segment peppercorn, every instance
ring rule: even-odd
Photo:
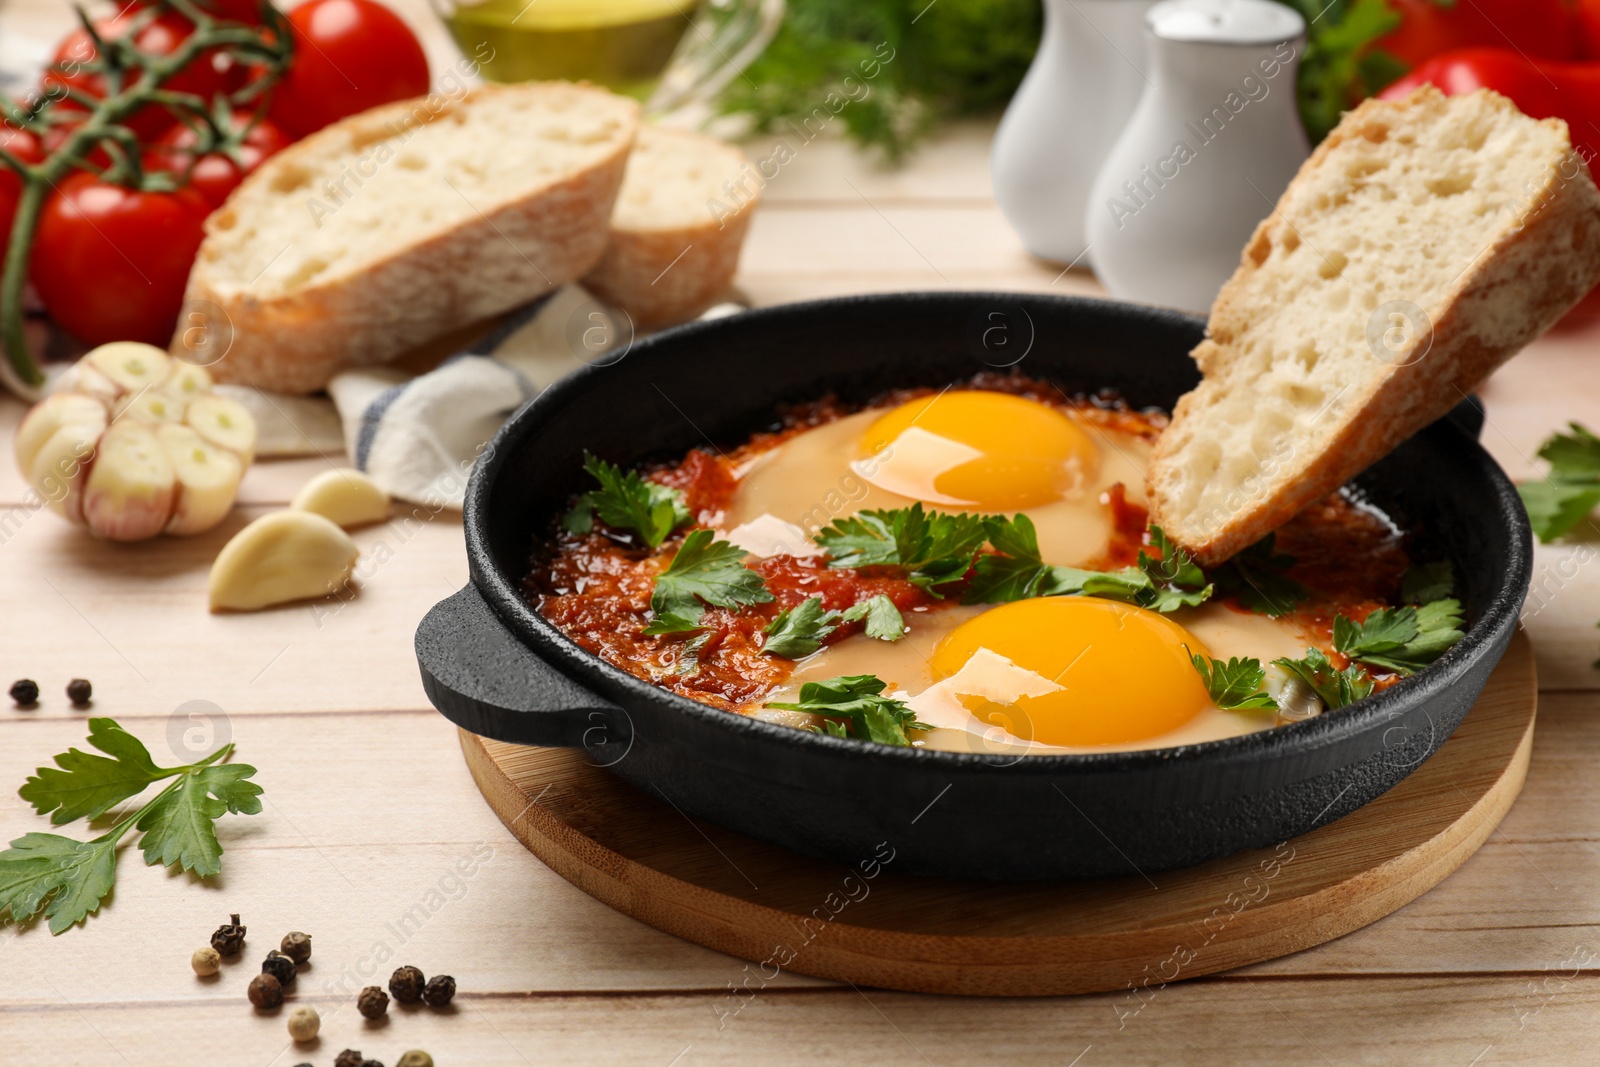
[[[423,993],[423,998],[430,1007],[443,1008],[450,1004],[456,992],[456,983],[452,976],[437,975],[426,983]]]
[[[432,1058],[427,1052],[420,1050],[410,1050],[402,1054],[395,1067],[434,1067],[434,1062]]]
[[[415,1003],[421,1000],[426,982],[424,975],[417,967],[407,965],[396,969],[393,973],[388,984],[389,991],[397,1001],[404,1003]]]
[[[220,955],[214,947],[205,946],[195,950],[191,957],[191,965],[196,975],[205,977],[217,974],[220,968]]]
[[[296,967],[304,966],[309,960],[311,956],[311,937],[303,932],[295,931],[286,934],[281,943],[280,948],[282,953],[293,961]]]
[[[360,1067],[365,1061],[361,1053],[357,1050],[345,1049],[335,1058],[334,1067]]]
[[[364,1060],[360,1065],[360,1067],[385,1067],[380,1061],[372,1060]]]
[[[39,694],[39,688],[36,682],[30,679],[19,679],[10,687],[9,694],[19,707],[28,708],[34,706],[37,702]]]
[[[283,1000],[283,989],[278,980],[271,973],[263,973],[257,975],[250,983],[247,991],[250,1002],[259,1009],[270,1010],[279,1007]]]
[[[282,986],[287,987],[295,981],[297,970],[293,961],[288,957],[275,950],[271,950],[263,961],[261,969],[263,973],[272,974]]]
[[[222,957],[231,957],[238,954],[245,941],[246,927],[240,924],[240,914],[232,913],[230,922],[221,925],[211,936],[211,944]]]
[[[86,706],[91,702],[92,694],[92,685],[87,679],[75,678],[70,681],[66,688],[66,694],[73,706],[78,707]]]
[[[363,989],[358,996],[357,1007],[360,1014],[366,1018],[375,1020],[382,1017],[386,1014],[389,1002],[389,998],[379,986],[368,986]]]
[[[302,1006],[294,1009],[287,1021],[287,1028],[293,1040],[297,1042],[308,1042],[316,1038],[320,1027],[320,1017],[313,1007]]]

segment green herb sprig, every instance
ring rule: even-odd
[[[1335,669],[1325,653],[1313,646],[1307,648],[1305,656],[1299,659],[1278,658],[1274,663],[1297,676],[1310,687],[1330,710],[1346,707],[1371,694],[1375,687],[1371,679],[1362,668],[1354,664],[1341,671]]]
[[[1280,617],[1292,611],[1309,597],[1309,592],[1303,584],[1288,577],[1286,572],[1297,562],[1292,556],[1277,552],[1275,533],[1269,535],[1237,554],[1211,572],[1220,594],[1233,596],[1245,607],[1253,612],[1271,617]]]
[[[872,675],[839,676],[825,681],[803,683],[797,702],[772,702],[767,707],[810,713],[824,717],[821,729],[832,736],[849,737],[897,746],[908,746],[910,742],[905,730],[927,730],[933,727],[917,721],[915,714],[900,700],[882,696],[887,683]]]
[[[987,539],[986,520],[983,516],[925,511],[919,501],[908,508],[892,510],[869,510],[835,521],[817,533],[814,540],[830,555],[829,565],[838,568],[885,566],[899,568],[908,580],[933,595],[939,597],[938,586],[958,581],[968,573],[977,553]]]
[[[1447,597],[1419,606],[1377,609],[1363,623],[1357,623],[1342,615],[1336,615],[1333,632],[1335,649],[1353,660],[1408,676],[1437,659],[1465,635],[1460,628],[1463,618],[1460,602]]]
[[[1569,533],[1585,520],[1600,502],[1600,438],[1578,423],[1569,423],[1570,434],[1557,433],[1545,441],[1537,454],[1550,464],[1550,472],[1544,480],[1522,483],[1518,487],[1535,533],[1542,542],[1549,543]]]
[[[886,641],[895,641],[903,637],[905,629],[903,617],[888,596],[878,595],[862,601],[842,611],[824,609],[821,596],[810,597],[777,616],[765,629],[766,639],[762,647],[763,653],[797,659],[816,652],[824,639],[845,623],[865,620],[864,632],[870,637]]]
[[[668,567],[657,577],[650,605],[656,618],[643,632],[650,635],[690,632],[700,629],[705,605],[735,609],[774,600],[759,574],[743,565],[746,551],[728,542],[717,540],[710,529],[696,529],[686,536]]]
[[[581,495],[563,520],[564,527],[571,533],[584,534],[592,531],[595,517],[615,529],[635,532],[651,548],[658,547],[673,530],[689,522],[690,516],[683,493],[679,490],[646,480],[635,469],[624,473],[619,467],[599,459],[585,449],[584,468],[599,484],[598,488]]]
[[[263,788],[249,780],[257,771],[249,765],[225,763],[235,747],[230,743],[196,763],[175,767],[157,767],[144,744],[109,718],[90,718],[88,743],[107,755],[100,756],[73,748],[54,757],[55,767],[42,767],[19,789],[19,795],[55,825],[100,817],[156,782],[175,778],[149,801],[96,838],[85,842],[50,833],[27,833],[0,854],[0,909],[14,922],[27,922],[43,909],[52,933],[59,934],[97,911],[114,884],[119,844],[131,830],[141,832],[140,844],[147,865],[177,866],[205,878],[219,873],[222,851],[214,823],[223,813],[258,814]]]

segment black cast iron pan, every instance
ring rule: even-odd
[[[1093,300],[1029,295],[928,293],[857,297],[768,308],[666,331],[637,344],[613,365],[587,367],[554,384],[505,424],[473,474],[464,512],[472,583],[431,610],[417,631],[416,648],[428,697],[450,721],[486,737],[525,744],[583,746],[593,760],[690,814],[757,838],[853,864],[888,841],[901,871],[952,877],[1000,879],[1078,878],[1168,869],[1279,841],[1337,819],[1390,789],[1444,742],[1470,708],[1511,638],[1529,581],[1532,538],[1514,486],[1473,438],[1482,415],[1463,409],[1421,432],[1356,481],[1354,489],[1453,562],[1470,629],[1463,640],[1427,670],[1359,704],[1308,721],[1226,740],[1152,751],[1020,758],[894,748],[796,731],[704,706],[644,683],[580,649],[533,611],[519,591],[535,543],[584,484],[583,450],[622,464],[679,456],[696,445],[736,443],[774,421],[774,407],[830,393],[861,403],[892,387],[944,385],[986,369],[1013,365],[1073,392],[1113,388],[1134,405],[1168,408],[1197,380],[1188,352],[1202,335],[1201,320],[1174,312]]]

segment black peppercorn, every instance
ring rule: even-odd
[[[211,936],[211,944],[223,957],[230,957],[238,954],[245,942],[246,927],[241,924],[239,914],[233,913],[229,923],[222,924]]]
[[[360,1014],[366,1018],[375,1020],[382,1017],[386,1014],[389,1002],[389,998],[379,986],[368,986],[363,989],[358,996],[357,1007]]]
[[[250,983],[247,991],[250,1002],[259,1009],[270,1010],[279,1007],[283,1000],[283,987],[271,973],[263,973],[257,975]]]
[[[365,1060],[360,1051],[345,1048],[336,1058],[334,1062],[334,1067],[360,1067]]]
[[[282,940],[280,947],[282,953],[293,961],[297,967],[305,965],[311,957],[311,937],[303,932],[295,931],[286,935]]]
[[[423,973],[416,967],[407,965],[396,969],[393,973],[388,984],[389,991],[397,1001],[404,1003],[415,1003],[421,1000],[426,983]]]
[[[37,703],[39,692],[37,683],[29,679],[20,679],[13,683],[9,691],[10,696],[19,707],[31,707]]]
[[[92,696],[92,685],[87,679],[75,678],[70,681],[66,688],[66,693],[73,706],[82,707],[90,703]]]
[[[437,1008],[442,1008],[448,1005],[454,997],[456,990],[456,983],[452,976],[437,975],[426,983],[423,993],[423,998],[428,1005]]]
[[[281,986],[287,987],[295,981],[297,970],[293,961],[287,956],[274,950],[269,952],[261,967],[262,973],[270,974],[277,979]]]

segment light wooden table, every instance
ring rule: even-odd
[[[745,964],[654,931],[595,903],[524,851],[493,816],[468,777],[452,728],[426,704],[411,651],[412,628],[427,608],[467,579],[459,520],[451,515],[359,532],[362,547],[388,561],[363,567],[360,593],[345,603],[218,618],[204,612],[205,571],[218,548],[245,520],[281,504],[328,459],[260,464],[248,474],[238,515],[209,536],[119,548],[94,542],[49,514],[14,513],[24,486],[0,463],[0,684],[25,674],[44,685],[45,705],[32,713],[0,708],[0,831],[7,839],[46,826],[11,790],[44,759],[84,740],[84,715],[67,709],[60,691],[73,675],[94,680],[97,714],[111,715],[148,741],[161,761],[191,726],[189,701],[209,701],[214,735],[231,737],[266,789],[263,815],[223,819],[224,874],[207,884],[144,867],[136,853],[123,855],[115,898],[85,926],[53,939],[45,929],[0,929],[0,1062],[25,1065],[326,1064],[347,1045],[392,1065],[403,1048],[428,1048],[442,1067],[610,1063],[687,1067],[709,1063],[1038,1064],[1272,1063],[1456,1065],[1594,1063],[1600,1039],[1600,675],[1588,666],[1600,651],[1600,572],[1592,545],[1543,547],[1529,619],[1545,690],[1525,795],[1483,850],[1430,894],[1372,926],[1310,952],[1164,989],[1119,1026],[1119,995],[1023,1001],[949,999],[856,989],[784,974],[721,1028],[714,1010]],[[987,174],[987,125],[954,128],[900,172],[882,173],[828,140],[806,146],[767,189],[738,280],[761,303],[868,290],[970,288],[1089,293],[1093,278],[1028,258],[993,206]],[[1528,476],[1539,440],[1570,418],[1600,428],[1600,329],[1562,329],[1525,352],[1487,387],[1485,444],[1516,478]],[[187,956],[231,910],[244,914],[253,962],[289,928],[313,932],[316,958],[298,993],[324,1013],[323,1040],[310,1050],[290,1047],[282,1019],[252,1013],[243,995],[253,965],[230,965],[218,981],[195,980]],[[456,976],[461,988],[454,1013],[393,1011],[387,1026],[368,1026],[353,1010],[353,991],[403,962]],[[53,32],[67,14],[57,0],[2,0],[0,31]],[[20,406],[0,403],[0,436],[8,439]]]

